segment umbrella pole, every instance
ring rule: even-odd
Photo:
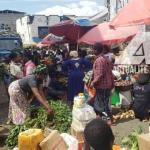
[[[78,41],[79,39],[80,31],[78,32],[77,45],[77,53],[79,50],[79,45]]]

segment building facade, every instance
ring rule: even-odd
[[[0,12],[0,31],[7,30],[7,31],[16,32],[16,20],[19,18],[24,16],[25,14],[24,12],[20,12],[11,10],[3,10],[1,11]]]
[[[17,33],[21,36],[23,44],[26,45],[30,45],[35,44],[41,41],[41,39],[45,37],[48,33],[48,27],[58,23],[63,20],[66,20],[70,18],[66,17],[54,15],[47,16],[43,15],[39,15],[29,16],[29,15],[18,19],[16,22],[17,29]]]
[[[116,17],[115,16],[119,10],[125,6],[130,0],[105,0],[105,6],[108,8],[109,14],[108,20],[110,20],[114,18],[112,17]]]

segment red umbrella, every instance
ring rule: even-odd
[[[79,22],[79,24],[73,20],[67,20],[53,26],[49,27],[49,33],[51,33],[57,36],[64,36],[66,41],[72,43],[76,43],[78,39],[82,36],[88,31],[95,26],[81,26]]]
[[[84,35],[80,38],[78,42],[81,43],[93,44],[97,42],[101,42],[101,43],[109,45],[121,42],[130,40],[138,31],[139,26],[123,27],[116,28],[114,29],[110,28],[110,26],[109,22],[105,22],[105,23],[100,24],[95,27],[89,31]]]
[[[135,25],[146,24],[150,24],[150,0],[131,0],[131,2],[129,2],[126,6],[122,8],[113,20],[112,20],[110,25],[115,27],[122,26]]]

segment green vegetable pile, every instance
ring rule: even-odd
[[[70,127],[72,119],[72,116],[70,108],[67,105],[60,101],[50,101],[49,103],[54,112],[54,116],[48,116],[46,112],[43,107],[36,108],[34,107],[31,108],[31,118],[28,118],[25,122],[24,124],[20,125],[13,126],[10,130],[9,134],[6,140],[6,146],[11,149],[15,147],[17,145],[18,139],[18,134],[21,132],[31,128],[39,128],[43,129],[46,127],[48,127],[52,129],[55,129],[60,131],[60,133],[65,132],[69,132]]]
[[[139,150],[138,142],[137,138],[139,134],[140,135],[142,132],[142,128],[138,128],[138,129],[132,131],[128,136],[123,138],[121,144],[122,142],[122,147],[125,147],[130,150]]]

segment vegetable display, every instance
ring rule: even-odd
[[[127,80],[123,80],[115,82],[115,86],[128,86],[132,85],[132,82]]]
[[[52,108],[54,112],[54,116],[48,116],[44,108],[42,107],[37,108],[33,107],[31,109],[31,118],[28,118],[25,122],[24,124],[20,125],[13,126],[10,130],[9,134],[6,140],[6,146],[11,149],[15,147],[17,144],[18,138],[18,134],[21,132],[31,128],[39,128],[43,129],[46,127],[53,129],[59,130],[61,132],[67,132],[69,131],[72,119],[72,116],[70,108],[67,105],[60,101],[50,101],[49,103]]]
[[[113,118],[116,120],[127,119],[135,119],[135,115],[133,110],[128,110],[130,111],[119,112],[118,114],[114,115],[113,114]]]
[[[140,128],[137,129],[132,131],[128,136],[123,138],[122,141],[122,146],[127,148],[129,150],[139,150],[138,143],[138,138],[137,140],[138,135],[142,133],[142,129]]]
[[[116,81],[115,84],[116,89],[120,90],[121,91],[127,91],[131,89],[132,87],[132,82],[127,80],[119,80],[121,81]]]

